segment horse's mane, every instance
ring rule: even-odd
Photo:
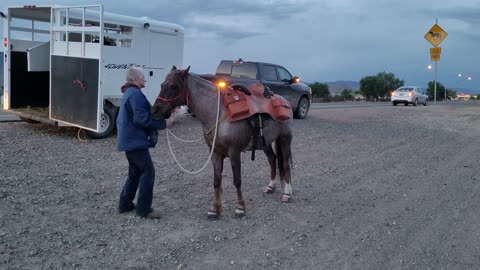
[[[218,90],[217,85],[203,78],[202,78],[196,74],[189,73],[188,80],[189,87],[192,91],[192,89],[195,89],[196,93],[197,91],[207,95],[213,96],[217,96],[218,94]]]

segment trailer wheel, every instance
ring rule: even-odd
[[[114,110],[109,106],[104,106],[104,111],[101,116],[100,123],[100,130],[98,133],[93,131],[86,130],[86,133],[90,138],[95,139],[101,139],[106,138],[111,135],[116,125],[115,116]]]

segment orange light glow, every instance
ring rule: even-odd
[[[294,81],[295,83],[299,83],[300,82],[300,78],[295,78]]]
[[[411,92],[409,92],[408,96],[413,96],[413,93]]]
[[[220,81],[216,84],[221,88],[225,88],[226,86],[226,82],[222,81]]]

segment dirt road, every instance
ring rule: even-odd
[[[261,191],[268,182],[268,163],[262,152],[253,163],[248,152],[243,157],[243,190],[247,205],[247,218],[235,219],[234,214],[236,196],[228,161],[224,181],[224,213],[220,220],[211,222],[206,217],[213,191],[211,165],[197,175],[185,174],[179,170],[169,152],[163,131],[157,146],[152,152],[157,171],[153,205],[162,211],[164,217],[157,221],[141,219],[132,214],[117,214],[117,199],[128,168],[124,154],[115,150],[116,137],[103,140],[78,140],[78,129],[52,127],[40,124],[34,125],[20,122],[0,123],[0,269],[480,269],[480,176],[478,172],[480,156],[480,106],[459,103],[450,105],[312,109],[307,120],[294,120],[295,135],[293,145],[294,162],[293,203],[281,204],[279,189],[272,195],[264,195]],[[203,142],[191,144],[174,142],[173,147],[182,165],[192,170],[200,168],[208,156],[208,150]],[[195,139],[201,135],[198,122],[193,117],[181,117],[172,131],[184,139]]]

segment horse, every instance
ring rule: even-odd
[[[201,123],[203,130],[203,135],[206,143],[213,152],[211,158],[214,170],[213,185],[214,189],[212,205],[208,212],[208,220],[215,220],[219,218],[223,210],[222,203],[222,179],[224,160],[227,156],[230,160],[233,173],[233,181],[237,195],[237,205],[235,211],[235,217],[244,217],[246,212],[245,201],[242,194],[241,165],[241,153],[245,151],[255,131],[249,119],[245,119],[232,122],[218,120],[225,117],[225,110],[222,105],[216,106],[219,99],[218,95],[221,95],[220,89],[213,83],[196,75],[189,73],[190,65],[187,69],[179,70],[174,66],[166,76],[164,81],[161,85],[161,90],[151,109],[152,119],[169,118],[174,110],[181,105],[186,105]],[[291,148],[292,137],[291,120],[284,122],[278,122],[269,117],[265,117],[263,131],[265,146],[263,150],[268,160],[270,168],[270,181],[263,191],[267,194],[274,194],[277,165],[281,183],[283,187],[282,201],[288,203],[292,201],[291,171],[293,167]],[[272,145],[275,144],[275,152]],[[215,138],[215,145],[212,144]]]
[[[430,37],[435,40],[441,38],[441,33],[436,33],[432,31],[431,31],[428,33],[432,36]]]

